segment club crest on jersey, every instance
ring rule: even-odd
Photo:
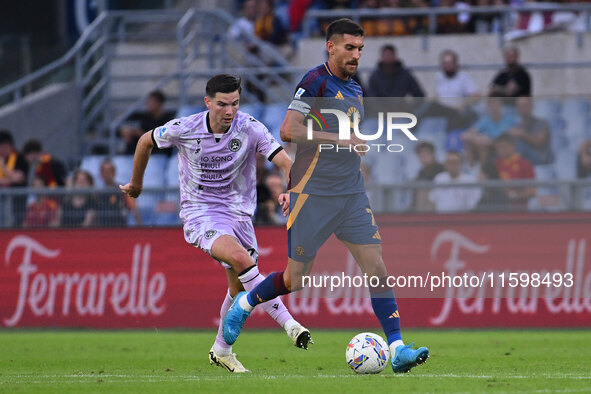
[[[209,230],[207,231],[206,231],[205,235],[205,239],[209,239],[208,240],[212,238],[217,232],[216,230]]]
[[[235,138],[231,140],[228,145],[228,149],[233,152],[237,152],[241,147],[241,141],[238,139]]]

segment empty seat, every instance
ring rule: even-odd
[[[556,152],[555,165],[555,171],[557,179],[562,180],[571,180],[576,178],[576,167],[577,155],[576,151],[564,150]]]
[[[133,156],[129,155],[118,155],[113,157],[112,156],[112,161],[115,167],[116,171],[116,176],[117,180],[123,184],[127,183],[131,180],[133,161]]]
[[[534,107],[533,112],[534,116],[548,120],[555,118],[559,115],[561,107],[560,101],[555,99],[541,98],[534,100]]]

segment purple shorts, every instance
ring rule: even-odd
[[[237,239],[239,243],[249,252],[255,263],[257,262],[258,254],[258,246],[253,225],[251,221],[223,221],[213,218],[209,218],[199,221],[190,221],[184,224],[184,235],[187,242],[211,255],[211,249],[214,242],[222,235],[230,235]],[[216,259],[225,268],[231,268],[229,264]]]

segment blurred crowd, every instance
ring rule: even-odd
[[[100,172],[103,186],[100,190],[94,189],[95,181],[92,175],[87,171],[80,169],[69,172],[63,163],[44,150],[41,142],[36,139],[27,140],[20,151],[15,146],[12,134],[9,130],[0,130],[0,188],[27,188],[35,189],[35,193],[3,196],[0,217],[6,218],[9,208],[12,215],[12,227],[59,227],[124,226],[128,224],[128,216],[132,215],[137,224],[141,224],[141,218],[137,210],[134,200],[121,193],[117,186],[116,177],[116,168],[110,160],[106,159],[101,163]],[[58,193],[59,188],[66,189],[68,193]],[[54,191],[45,193],[48,189]]]
[[[488,91],[480,92],[469,73],[460,69],[458,54],[451,50],[445,50],[440,55],[440,68],[436,80],[437,98],[400,102],[409,106],[405,109],[422,118],[440,118],[445,122],[443,143],[445,150],[444,163],[437,162],[435,152],[437,147],[428,142],[422,142],[416,148],[416,154],[421,166],[415,180],[439,184],[474,183],[480,180],[516,179],[523,180],[535,180],[534,166],[553,164],[550,126],[546,120],[533,116],[532,83],[528,71],[519,62],[518,48],[509,46],[504,49],[505,67],[490,78]],[[534,188],[495,188],[487,190],[471,187],[445,187],[432,190],[428,188],[417,190],[413,198],[412,209],[416,211],[432,211],[445,212],[478,209],[489,210],[500,209],[527,209],[527,201],[537,193]],[[384,45],[379,62],[371,75],[366,90],[366,97],[424,97],[424,91],[420,83],[404,65],[393,45]],[[368,184],[380,178],[380,162],[369,158],[365,164],[365,177]],[[485,106],[479,112],[475,104],[483,102]]]
[[[386,45],[381,48],[379,60],[367,80],[356,79],[362,86],[366,97],[405,98],[401,103],[420,119],[444,119],[444,138],[436,143],[419,135],[420,142],[416,147],[414,157],[419,166],[413,179],[405,179],[444,187],[424,187],[414,190],[408,210],[438,212],[508,209],[525,210],[530,199],[536,195],[536,189],[531,187],[505,187],[485,188],[458,186],[485,180],[534,180],[537,168],[554,164],[555,156],[552,141],[555,131],[547,120],[534,115],[533,88],[529,72],[520,62],[518,48],[509,46],[504,49],[504,67],[491,77],[487,90],[480,91],[469,72],[461,70],[459,55],[450,49],[440,53],[435,98],[426,98],[422,84],[405,65],[395,46]],[[94,176],[83,168],[69,168],[43,149],[42,142],[32,138],[19,147],[15,146],[12,132],[0,129],[0,188],[36,188],[36,193],[4,195],[1,200],[0,219],[3,225],[30,227],[54,227],[123,226],[145,222],[136,201],[120,192],[116,185],[126,183],[130,179],[118,179],[116,164],[102,152],[92,152],[104,155]],[[479,5],[520,5],[529,1],[477,0],[472,1],[426,0],[296,0],[281,3],[270,0],[245,0],[242,4],[242,16],[228,33],[238,41],[242,34],[255,34],[262,39],[279,45],[285,43],[290,32],[299,31],[304,12],[309,8],[456,7]],[[119,130],[120,144],[117,154],[132,157],[139,137],[144,133],[182,114],[167,107],[164,92],[154,91],[148,95],[144,110],[131,115]],[[286,220],[277,201],[279,194],[286,191],[287,183],[281,173],[260,156],[257,162],[257,208],[254,220],[257,224],[284,224]],[[414,34],[425,28],[424,20],[409,20],[403,22],[372,20],[363,26],[370,35]],[[591,139],[585,137],[576,148],[576,175],[580,178],[591,177]],[[478,31],[480,22],[455,14],[447,22],[439,21],[438,26],[446,30],[440,32]],[[363,162],[363,171],[367,185],[384,183],[379,160],[369,155]],[[153,155],[163,155],[170,162],[176,153],[169,149],[161,150],[154,148]],[[278,125],[264,123],[278,137]],[[41,192],[64,187],[67,193]],[[387,182],[396,183],[402,179],[398,178]]]
[[[503,21],[501,13],[472,13],[466,12],[472,7],[492,7],[521,6],[547,4],[584,3],[591,0],[567,0],[559,1],[537,0],[290,0],[245,0],[237,2],[241,15],[239,24],[232,28],[231,37],[236,38],[245,32],[256,34],[259,38],[277,45],[282,45],[288,42],[289,37],[297,38],[301,32],[305,15],[308,10],[348,10],[353,9],[376,10],[375,14],[362,17],[360,21],[368,36],[395,36],[427,33],[430,29],[428,16],[382,17],[379,10],[389,9],[419,8],[456,8],[457,13],[437,16],[435,32],[439,34],[456,33],[494,33],[511,30],[520,31],[553,29],[574,23],[576,15],[569,15],[548,10],[541,13],[525,12],[515,13],[509,20]],[[313,22],[313,30],[320,34],[331,21],[321,19]],[[510,23],[507,27],[502,24]]]

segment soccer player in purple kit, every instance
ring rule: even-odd
[[[222,333],[222,322],[234,296],[245,289],[249,291],[264,279],[257,267],[257,243],[251,219],[256,205],[256,152],[262,154],[288,176],[291,166],[291,159],[263,125],[248,114],[238,111],[241,91],[241,79],[224,73],[213,77],[207,82],[205,102],[209,110],[186,117],[172,120],[164,125],[146,133],[139,139],[134,158],[131,182],[120,187],[123,192],[135,198],[141,194],[144,173],[153,147],[164,148],[177,147],[180,187],[180,216],[182,220],[185,240],[208,253],[225,268],[228,284],[228,291],[221,307],[218,333],[209,354],[210,363],[223,367],[230,372],[249,372],[232,353],[232,347],[224,341]],[[280,298],[276,297],[263,304],[264,310],[282,326],[297,347],[306,349],[311,340],[310,332],[294,320]],[[287,195],[281,195],[281,199],[287,207]]]
[[[309,71],[297,86],[281,128],[281,139],[297,143],[297,154],[291,171],[290,188],[290,216],[288,222],[288,263],[285,271],[273,273],[252,290],[237,295],[223,321],[223,334],[227,343],[233,344],[254,307],[268,300],[300,289],[303,275],[309,275],[318,250],[333,233],[345,244],[365,274],[379,279],[379,285],[370,288],[372,307],[386,335],[392,356],[391,362],[394,373],[408,372],[414,367],[425,362],[429,356],[429,350],[425,347],[414,349],[402,341],[398,308],[392,288],[387,285],[387,271],[382,258],[381,237],[367,198],[360,169],[360,154],[353,147],[365,142],[355,135],[346,140],[339,140],[339,122],[336,116],[325,116],[326,131],[312,131],[312,141],[309,140],[306,122],[310,115],[326,109],[338,110],[349,115],[351,121],[355,112],[361,120],[364,113],[362,89],[351,77],[356,73],[364,42],[364,30],[349,18],[331,22],[326,31],[326,46],[329,56],[327,62]],[[321,150],[332,145],[333,149]]]

